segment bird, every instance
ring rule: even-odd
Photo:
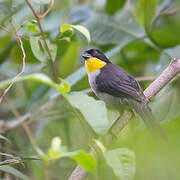
[[[119,110],[123,106],[130,106],[144,121],[146,125],[153,135],[153,136],[158,137],[165,139],[164,130],[161,126],[159,122],[155,118],[150,108],[146,103],[146,98],[144,94],[142,89],[139,84],[135,79],[135,78],[119,66],[114,64],[98,49],[93,48],[82,52],[82,56],[85,62],[85,67],[88,75],[88,79],[90,86],[92,90],[99,99],[104,101],[106,105]]]

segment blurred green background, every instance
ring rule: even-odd
[[[22,0],[0,0],[0,90],[1,94],[15,76],[21,71],[23,55],[16,36],[18,31],[22,41],[26,56],[26,65],[24,73],[13,85],[0,105],[0,179],[33,179],[41,180],[45,179],[60,180],[68,179],[76,165],[79,164],[89,172],[84,179],[107,180],[112,179],[159,180],[180,179],[180,142],[180,82],[177,75],[152,101],[150,105],[156,118],[160,121],[168,136],[168,143],[163,143],[154,139],[145,126],[142,120],[138,117],[134,117],[116,138],[108,146],[105,141],[110,123],[116,117],[117,113],[105,107],[104,103],[99,101],[92,92],[87,92],[89,85],[81,53],[88,48],[98,48],[108,56],[112,62],[120,66],[135,77],[157,77],[167,66],[173,57],[180,58],[180,0],[174,0],[55,0],[31,0],[32,5],[38,13],[46,11],[50,6],[50,12],[40,19],[43,32],[39,27],[38,20],[33,14],[26,1]],[[93,143],[95,138],[104,148],[99,151],[97,161],[88,152]],[[44,34],[45,39],[58,75],[61,79],[61,85],[54,76],[51,62],[42,35]],[[152,82],[140,82],[143,90]],[[25,129],[21,122],[25,122]],[[26,127],[30,130],[28,135]]]

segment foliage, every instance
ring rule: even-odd
[[[101,49],[115,64],[119,65],[134,76],[158,76],[169,63],[173,56],[180,58],[180,37],[178,36],[180,19],[179,0],[133,0],[129,1],[121,0],[76,1],[72,0],[66,1],[42,0],[34,1],[5,0],[0,2],[0,95],[14,81],[12,88],[7,92],[6,96],[0,106],[0,179],[16,177],[22,179],[68,179],[77,164],[88,171],[87,179],[171,179],[179,179],[180,175],[178,171],[180,159],[179,143],[180,131],[180,115],[179,111],[180,105],[180,83],[177,77],[155,97],[150,105],[156,118],[163,123],[169,138],[168,146],[157,142],[150,135],[139,117],[134,117],[116,139],[107,145],[107,134],[112,121],[117,117],[117,113],[106,107],[104,103],[96,98],[93,93],[86,94],[89,84],[81,55],[84,50],[93,47]],[[23,75],[14,80],[13,79],[20,71],[22,67],[23,49],[19,45],[21,39],[26,57],[26,67]],[[96,158],[90,153],[90,147],[95,143],[97,147],[92,152],[96,151]],[[35,17],[27,2],[30,2],[39,15]],[[143,88],[147,87],[150,83],[141,83]],[[21,36],[18,40],[17,32]],[[44,12],[39,13],[39,9]]]

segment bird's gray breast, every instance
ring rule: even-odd
[[[100,72],[100,70],[97,70],[93,72],[88,74],[88,77],[89,83],[91,87],[91,88],[96,95],[98,98],[99,96],[99,99],[103,100],[107,105],[115,108],[117,107],[117,109],[122,102],[121,98],[115,97],[107,93],[101,92],[98,90],[98,84],[96,83],[96,79]]]

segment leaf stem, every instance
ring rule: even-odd
[[[56,67],[53,60],[50,50],[47,43],[45,33],[42,27],[40,20],[43,17],[45,17],[52,7],[54,3],[54,1],[53,0],[51,1],[51,5],[49,9],[48,7],[48,12],[46,11],[44,15],[43,13],[43,16],[37,13],[33,6],[29,0],[26,0],[26,2],[32,11],[37,20],[38,24],[41,34],[45,47],[49,57],[53,73],[57,83],[60,83],[61,81],[61,80],[57,72]]]

